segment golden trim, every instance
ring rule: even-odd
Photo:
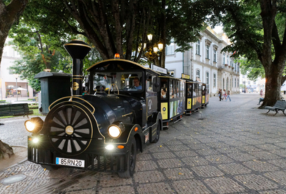
[[[124,117],[134,114],[132,112],[124,115],[121,116]]]
[[[82,46],[87,47],[91,49],[91,47],[87,45],[83,44],[75,43],[67,43],[63,45],[66,46],[66,45],[69,46],[69,45],[72,46]]]
[[[88,71],[95,66],[105,62],[112,61],[119,61],[131,63],[140,67],[143,69],[148,70],[150,70],[156,73],[156,74],[160,74],[159,73],[149,68],[143,66],[135,62],[129,60],[123,59],[106,59],[108,60],[104,60],[94,64],[88,68],[86,70]]]
[[[72,41],[78,41],[85,42],[83,40],[77,39],[72,39]]]
[[[71,76],[81,77],[85,77],[82,75],[73,75]]]
[[[71,78],[74,79],[84,79],[82,78]]]
[[[57,102],[61,100],[66,98],[70,98],[71,101],[68,102],[71,102],[72,101],[72,97],[73,98],[79,99],[85,102],[91,106],[93,110],[92,114],[94,114],[95,110],[95,108],[87,101],[81,98],[73,96],[66,96],[68,97],[64,97],[59,99],[55,101],[51,104],[50,105],[48,108],[50,112],[51,108],[50,107]],[[81,96],[80,94],[79,96]]]
[[[173,79],[185,81],[183,79],[171,77],[172,76],[168,77],[170,76],[159,76],[157,77],[164,78]]]

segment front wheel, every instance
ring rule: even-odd
[[[160,135],[160,131],[161,129],[160,120],[157,125],[156,136],[154,140],[153,139],[152,143],[157,143],[159,141]]]
[[[127,167],[126,171],[122,172],[118,172],[119,177],[124,178],[128,178],[132,177],[135,171],[136,161],[137,150],[136,141],[134,137],[133,138],[131,145],[130,150],[128,153],[126,163],[127,161]]]

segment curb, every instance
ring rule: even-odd
[[[0,171],[0,173],[1,173],[9,169],[10,168],[14,167],[27,161],[27,158],[19,162],[4,169]],[[27,146],[10,146],[13,147],[22,147],[28,149]]]

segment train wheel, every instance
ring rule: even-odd
[[[159,120],[157,127],[156,134],[156,138],[151,142],[153,143],[157,143],[159,141],[160,135],[161,125],[160,127],[160,122]]]
[[[127,160],[127,167],[126,171],[122,172],[118,172],[119,177],[124,178],[128,178],[132,177],[135,171],[136,161],[137,149],[136,142],[135,138],[133,138],[129,153],[128,154],[126,162]]]

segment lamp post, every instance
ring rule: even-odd
[[[17,79],[19,76],[19,74],[14,74],[14,76],[16,79],[16,90],[17,100],[18,102],[18,96],[17,83]]]
[[[150,61],[151,61],[160,56],[160,52],[162,52],[163,48],[163,43],[159,41],[158,43],[153,44],[152,42],[153,36],[152,34],[148,34],[147,37],[148,41],[147,45],[148,49],[147,47],[147,52],[146,52],[145,51],[146,47],[146,43],[143,43],[143,53],[144,51],[145,53],[144,56]],[[141,47],[139,47],[138,49],[140,52]]]

